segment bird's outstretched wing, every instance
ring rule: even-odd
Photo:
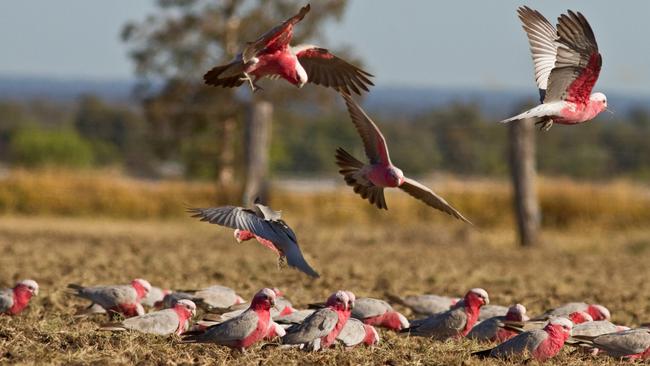
[[[301,45],[294,48],[293,51],[306,72],[308,77],[308,82],[326,87],[330,87],[342,93],[350,94],[353,92],[360,95],[363,91],[368,92],[368,87],[374,85],[370,79],[373,75],[353,65],[331,53],[326,49],[311,45]]]
[[[599,52],[594,34],[585,17],[580,13],[569,11],[568,14],[562,14],[558,20],[557,32],[558,36],[557,43],[557,53],[555,65],[549,76],[547,90],[544,102],[564,100],[581,104],[588,102],[592,90],[599,76],[602,63],[602,58]]]
[[[389,153],[386,141],[383,135],[375,123],[371,119],[352,98],[349,94],[342,94],[346,104],[350,117],[356,128],[363,142],[365,152],[371,163],[375,164],[379,163],[387,165],[391,164]]]
[[[403,184],[398,187],[415,198],[422,201],[428,205],[465,222],[471,224],[471,222],[467,219],[458,211],[454,208],[444,199],[425,186],[414,180],[406,177]]]

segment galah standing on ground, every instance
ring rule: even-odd
[[[256,202],[253,209],[231,206],[212,208],[193,208],[188,210],[192,215],[210,223],[252,233],[259,242],[279,255],[281,266],[285,261],[289,266],[295,268],[312,277],[319,277],[318,273],[307,263],[302,254],[295,233],[281,218],[281,212],[272,210],[268,207]],[[249,240],[249,238],[237,240]]]
[[[456,306],[444,313],[433,315],[416,323],[411,321],[411,327],[404,330],[401,332],[407,332],[412,335],[417,336],[429,337],[439,340],[445,340],[451,338],[460,338],[466,336],[476,323],[479,313],[480,307],[489,303],[489,297],[486,290],[479,288],[474,288],[467,293],[462,302],[462,306]]]
[[[228,309],[235,305],[244,304],[245,300],[235,292],[236,291],[228,287],[219,285],[214,285],[201,289],[196,289],[176,291],[166,295],[161,302],[163,308],[172,308],[179,299],[189,299],[193,301],[199,306],[212,311]]]
[[[378,332],[372,325],[366,324],[359,320],[351,317],[345,324],[341,331],[335,339],[339,341],[346,347],[353,347],[362,343],[369,347],[377,344],[381,341]]]
[[[112,285],[106,286],[86,287],[75,284],[69,284],[68,287],[72,292],[76,296],[90,300],[92,302],[91,307],[96,304],[108,311],[122,314],[127,317],[130,317],[144,314],[144,310],[140,302],[148,293],[151,287],[150,283],[143,279],[135,279],[128,285]]]
[[[612,317],[610,311],[604,306],[596,304],[589,304],[582,302],[571,302],[573,303],[568,303],[561,306],[547,311],[543,314],[537,317],[535,317],[531,320],[547,320],[553,317],[557,317],[561,316],[564,317],[568,316],[572,313],[580,311],[583,311],[591,315],[594,321],[601,320],[608,320]]]
[[[39,287],[35,280],[26,279],[18,282],[16,284],[13,288],[0,289],[0,314],[16,315],[23,311],[27,306],[30,300],[33,296],[38,295]]]
[[[336,338],[348,320],[350,315],[350,311],[348,307],[350,303],[350,299],[346,291],[338,291],[329,297],[326,303],[327,307],[316,311],[301,323],[287,328],[287,333],[282,339],[282,343],[286,345],[294,345],[306,350],[312,351],[316,351],[327,348],[333,344]]]
[[[304,18],[310,9],[310,5],[305,5],[298,13],[260,37],[255,41],[248,44],[241,53],[236,56],[234,60],[227,64],[214,67],[204,75],[205,84],[226,87],[237,87],[247,81],[253,91],[260,89],[255,82],[264,77],[275,78],[279,77],[300,88],[307,82],[332,88],[338,91],[349,93],[352,91],[360,95],[362,91],[368,91],[368,86],[374,85],[369,79],[372,75],[334,55],[326,49],[311,45],[290,46],[293,34],[293,27]]]
[[[165,335],[174,334],[180,335],[188,329],[190,319],[196,314],[196,306],[191,300],[183,299],[177,302],[173,308],[161,310],[138,316],[129,318],[119,323],[111,323],[103,325],[100,329],[102,330],[117,331],[132,330],[144,333],[160,335]]]
[[[645,360],[650,359],[650,329],[646,328],[640,328],[601,335],[595,337],[583,336],[574,337],[587,345],[600,349],[612,357],[628,359],[632,360],[637,359]]]
[[[475,325],[467,335],[467,338],[474,339],[480,341],[485,341],[502,343],[502,342],[515,336],[519,333],[509,329],[502,328],[504,321],[514,321],[521,322],[526,320],[526,308],[521,304],[515,304],[509,308],[507,314],[504,316],[496,316],[485,320]]]
[[[222,323],[207,328],[204,333],[198,334],[188,334],[182,339],[186,343],[214,343],[225,346],[242,350],[248,348],[268,335],[271,324],[270,312],[268,311],[275,305],[275,292],[268,288],[264,288],[255,295],[248,310],[244,312],[239,316]]]
[[[536,82],[540,92],[541,105],[501,122],[508,122],[531,118],[541,125],[541,129],[547,130],[555,123],[571,125],[589,121],[607,108],[607,99],[603,93],[591,93],[600,73],[602,61],[593,31],[583,15],[569,10],[567,14],[562,14],[558,19],[557,31],[542,14],[525,6],[518,8],[519,17],[528,36],[534,64]]]
[[[389,300],[409,308],[416,314],[419,315],[428,316],[445,312],[461,300],[460,298],[445,296],[430,294],[425,294],[423,295],[413,295],[402,298],[395,295],[387,295]]]
[[[487,357],[505,359],[514,359],[531,357],[541,362],[545,361],[557,355],[563,347],[565,342],[570,336],[573,325],[569,319],[563,317],[559,317],[551,320],[543,329],[539,329],[527,331],[520,334],[491,349],[480,351],[472,354],[482,358]]]
[[[403,172],[392,164],[385,138],[377,126],[353,99],[348,94],[342,94],[345,101],[351,118],[363,142],[365,153],[369,160],[367,164],[358,160],[346,151],[339,147],[336,152],[336,163],[340,168],[339,172],[344,178],[346,184],[353,187],[354,191],[380,209],[387,209],[384,194],[384,188],[399,188],[415,198],[434,208],[444,212],[460,220],[470,223],[467,219],[443,199],[428,188],[416,181],[404,176]]]
[[[360,298],[355,301],[352,311],[351,317],[361,320],[365,324],[376,326],[398,331],[409,327],[409,323],[405,316],[394,310],[386,301],[372,298]]]

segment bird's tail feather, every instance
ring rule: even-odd
[[[238,62],[235,62],[224,65],[216,66],[204,74],[203,78],[205,83],[209,85],[227,87],[236,87],[242,85],[244,81],[244,74],[240,71],[235,69]]]
[[[362,198],[367,199],[376,206],[381,209],[387,209],[383,189],[384,188],[371,185],[360,184],[357,180],[355,176],[360,169],[364,167],[364,164],[339,146],[336,151],[336,163],[340,168],[339,173],[343,175],[346,184],[353,187],[355,193],[359,194]]]

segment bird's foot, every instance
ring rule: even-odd
[[[281,269],[287,268],[288,266],[287,260],[286,256],[280,256],[278,260],[278,267]]]
[[[540,131],[549,131],[553,124],[553,120],[549,120],[544,120],[534,123],[539,126]]]

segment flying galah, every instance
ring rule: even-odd
[[[140,302],[148,293],[151,288],[149,282],[143,279],[135,279],[128,285],[112,285],[106,286],[86,287],[75,284],[69,284],[68,287],[72,292],[76,296],[90,300],[94,304],[96,304],[108,311],[122,314],[127,317],[130,317],[144,314],[144,310]]]
[[[518,9],[518,15],[528,36],[534,64],[536,82],[540,92],[541,105],[501,122],[508,122],[530,118],[534,119],[544,130],[548,130],[554,123],[571,125],[589,121],[607,108],[607,99],[603,93],[591,93],[600,73],[602,61],[593,31],[583,15],[569,10],[567,14],[562,14],[558,19],[557,31],[542,14],[524,5]]]
[[[28,279],[17,282],[13,288],[0,289],[0,314],[16,315],[23,311],[27,306],[32,296],[38,295],[39,287],[36,281]]]
[[[189,299],[193,301],[198,305],[212,311],[229,309],[231,307],[235,305],[244,304],[245,300],[232,289],[228,287],[219,285],[213,285],[202,289],[182,290],[165,295],[162,301],[162,308],[172,308],[179,299]]]
[[[639,328],[601,335],[595,337],[583,336],[576,336],[575,338],[581,340],[585,344],[599,349],[611,356],[615,358],[621,358],[633,360],[638,359],[646,360],[650,359],[650,329],[646,328]]]
[[[402,298],[395,295],[388,295],[389,299],[392,301],[409,308],[416,314],[426,316],[442,313],[448,310],[459,301],[462,300],[460,298],[445,296],[430,294],[425,294],[423,295],[413,295]]]
[[[398,331],[409,327],[409,323],[405,316],[394,310],[386,301],[372,298],[357,298],[352,309],[351,317],[361,320],[364,324],[372,325]]]
[[[338,91],[349,93],[352,91],[360,95],[362,91],[368,91],[368,86],[375,85],[369,79],[372,75],[334,55],[326,49],[311,45],[290,46],[293,34],[293,27],[304,18],[310,9],[310,5],[305,5],[298,13],[260,37],[255,41],[248,44],[241,53],[236,56],[234,60],[227,64],[214,67],[204,75],[205,84],[226,87],[237,87],[247,81],[254,92],[259,88],[255,82],[264,77],[275,78],[279,77],[300,88],[307,82],[332,88]]]
[[[350,95],[342,94],[345,101],[352,121],[362,139],[366,156],[370,160],[367,164],[358,160],[346,151],[339,147],[336,152],[336,162],[340,168],[339,173],[343,175],[345,182],[355,190],[360,196],[381,209],[387,209],[384,194],[384,188],[399,188],[415,198],[434,208],[444,212],[458,219],[470,223],[467,219],[442,198],[426,187],[415,180],[405,177],[402,171],[393,165],[390,159],[387,143],[383,135],[377,126],[353,99]]]
[[[559,317],[551,320],[543,329],[539,329],[527,331],[520,334],[491,349],[480,351],[472,354],[482,358],[487,357],[505,359],[515,359],[531,357],[541,362],[545,361],[557,355],[563,347],[565,342],[570,336],[573,325],[569,319],[563,317]]]
[[[348,307],[350,303],[350,299],[346,291],[337,291],[328,298],[327,303],[327,307],[316,311],[301,323],[287,328],[287,333],[282,339],[282,343],[286,345],[295,345],[302,349],[310,351],[316,351],[327,348],[333,344],[336,338],[348,320],[350,315],[350,311]]]
[[[180,335],[186,331],[189,326],[189,322],[191,318],[196,312],[196,306],[191,300],[183,299],[178,301],[173,308],[161,310],[138,316],[126,319],[119,323],[107,324],[103,325],[100,329],[114,331],[132,330],[144,333],[163,335],[175,334]]]
[[[497,316],[489,318],[475,325],[467,335],[467,338],[485,342],[496,342],[501,343],[517,335],[518,332],[508,329],[503,328],[504,321],[514,321],[521,322],[526,320],[526,308],[521,304],[515,304],[509,308],[505,316]]]
[[[249,308],[239,316],[219,324],[207,328],[205,332],[201,334],[188,334],[182,339],[186,343],[214,343],[232,348],[243,350],[264,339],[269,333],[271,325],[270,310],[275,304],[275,294],[271,289],[265,288],[257,293],[254,297]]]
[[[466,336],[476,323],[479,313],[480,307],[489,303],[488,293],[484,289],[478,288],[474,288],[468,292],[462,301],[462,306],[455,306],[451,309],[443,313],[437,314],[417,322],[411,322],[411,327],[401,331],[416,336],[430,337],[438,340],[445,340],[451,338],[460,338]]]
[[[280,257],[281,264],[285,261],[289,266],[293,267],[314,278],[320,276],[305,260],[300,249],[295,233],[281,218],[281,212],[272,210],[268,207],[256,202],[253,209],[231,206],[212,208],[193,208],[188,211],[203,221],[252,233],[259,242],[275,251]],[[240,240],[248,240],[249,238]]]
[[[362,343],[369,347],[377,344],[381,341],[378,333],[372,325],[366,324],[359,320],[351,317],[345,324],[341,331],[335,339],[347,347],[353,347]]]
[[[580,311],[583,311],[591,315],[594,321],[601,320],[609,320],[611,317],[611,313],[606,307],[596,304],[589,304],[582,302],[571,302],[573,303],[568,303],[561,306],[547,311],[543,314],[537,317],[534,317],[533,320],[547,320],[554,316],[556,317],[560,316],[564,317],[568,316],[572,313]]]

